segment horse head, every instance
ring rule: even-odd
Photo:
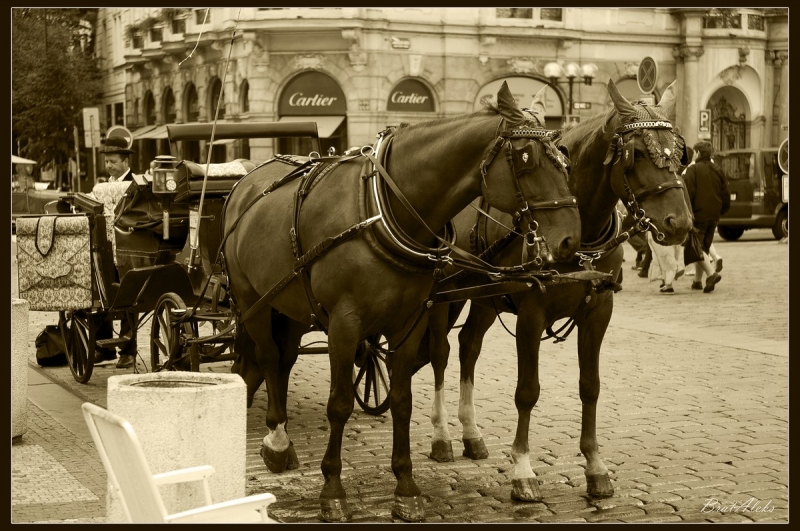
[[[550,262],[568,260],[578,248],[580,241],[580,221],[577,209],[577,200],[569,191],[567,179],[569,163],[566,153],[555,146],[554,139],[558,132],[544,128],[545,87],[534,98],[531,109],[519,109],[505,81],[497,94],[497,109],[502,118],[495,142],[486,154],[481,164],[483,195],[490,205],[505,212],[514,212],[514,220],[525,239],[523,259],[531,253]]]
[[[648,105],[642,102],[630,103],[618,90],[611,79],[607,86],[617,114],[609,121],[614,133],[604,164],[611,165],[611,187],[637,220],[652,231],[657,242],[666,245],[680,244],[692,228],[691,213],[685,198],[685,188],[677,173],[688,163],[684,140],[680,132],[673,124],[675,117],[675,81],[668,87],[657,105]]]

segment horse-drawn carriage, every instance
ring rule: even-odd
[[[587,489],[590,495],[609,496],[613,491],[595,441],[595,410],[599,386],[598,361],[600,345],[611,313],[610,288],[619,271],[620,252],[609,252],[625,239],[607,215],[621,198],[637,220],[637,230],[651,230],[665,243],[679,243],[690,227],[680,181],[672,176],[683,155],[682,139],[669,121],[675,105],[671,96],[665,110],[630,104],[608,83],[616,108],[570,134],[571,157],[578,160],[568,186],[566,149],[557,132],[544,129],[545,104],[538,94],[530,109],[519,109],[505,83],[498,93],[497,105],[474,114],[382,131],[375,145],[342,157],[276,157],[218,187],[203,167],[169,158],[158,158],[146,187],[161,200],[162,243],[190,228],[179,223],[181,207],[197,202],[198,228],[206,222],[220,229],[203,231],[216,241],[205,244],[201,289],[192,280],[193,260],[187,268],[169,259],[142,269],[139,294],[148,302],[127,307],[156,311],[151,334],[152,365],[155,369],[196,368],[204,358],[214,359],[233,342],[244,342],[233,368],[246,380],[249,401],[265,380],[269,400],[261,456],[272,473],[292,468],[297,459],[287,430],[287,390],[291,369],[301,351],[300,339],[312,329],[327,333],[332,387],[328,401],[329,441],[321,466],[325,481],[320,494],[320,516],[327,521],[346,521],[352,517],[340,476],[343,430],[355,402],[375,397],[381,381],[387,398],[375,403],[376,410],[391,406],[393,421],[392,469],[398,480],[391,513],[410,522],[424,519],[423,497],[413,478],[410,453],[411,377],[426,349],[436,372],[438,393],[448,351],[436,352],[453,321],[449,312],[428,312],[435,304],[514,294],[520,322],[534,317],[537,327],[552,325],[553,315],[578,314],[583,414],[581,449],[587,459]],[[474,245],[457,246],[454,218],[471,206],[488,217],[479,199],[508,216],[491,219],[509,231],[502,247],[491,243],[479,254],[481,234]],[[520,426],[526,427],[538,393],[536,362],[539,338],[517,338],[521,368],[516,397]],[[525,501],[541,499],[528,455],[527,429],[520,429],[511,452],[516,465],[512,496]],[[556,313],[535,318],[536,292],[561,283],[574,284],[547,304]],[[159,288],[157,271],[172,271],[188,289]],[[219,190],[219,214],[202,210],[207,190]],[[92,292],[91,303],[104,311],[117,310],[114,299]],[[195,132],[168,127],[172,138],[208,138],[209,131]],[[353,367],[374,367],[363,379],[363,396],[352,380]],[[556,271],[549,263],[569,260],[578,252],[581,264]],[[91,355],[74,362],[76,376],[91,371]],[[70,344],[92,345],[91,319],[87,331]],[[232,131],[218,126],[218,138],[243,138]],[[479,351],[483,328],[471,333]],[[104,252],[95,226],[96,255]],[[220,286],[216,295],[206,296],[207,285]],[[606,258],[606,272],[591,267]],[[589,234],[591,245],[582,244],[581,232]],[[440,430],[433,443],[450,437]],[[124,292],[125,274],[115,296]]]

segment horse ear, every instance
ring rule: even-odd
[[[541,125],[545,123],[544,117],[546,114],[547,92],[547,86],[543,86],[540,90],[534,97],[531,104],[530,111],[536,118]]]
[[[675,106],[676,102],[676,81],[673,81],[667,88],[660,99],[659,104],[662,110],[670,121],[674,121],[676,117],[676,110]]]
[[[637,112],[633,106],[618,90],[612,79],[609,80],[607,88],[615,107],[620,116],[621,123],[628,123],[636,120],[637,116]]]
[[[525,120],[524,114],[519,108],[510,90],[506,81],[504,81],[499,90],[497,97],[498,106],[500,113],[511,125],[515,125],[521,123]]]

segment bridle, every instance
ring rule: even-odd
[[[513,216],[516,228],[521,229],[524,240],[522,265],[541,267],[544,263],[542,253],[552,257],[545,239],[537,234],[538,224],[533,213],[538,210],[558,209],[566,207],[577,208],[577,199],[572,195],[551,200],[529,203],[525,198],[520,185],[520,178],[533,170],[536,166],[532,141],[519,148],[515,148],[512,143],[512,139],[523,138],[539,141],[546,155],[564,175],[566,180],[568,172],[569,162],[565,155],[557,149],[553,140],[561,131],[534,128],[525,125],[511,129],[500,129],[505,120],[501,120],[498,129],[498,135],[493,145],[480,164],[483,186],[489,188],[486,178],[488,170],[501,149],[505,148],[505,158],[512,176],[518,208]],[[533,259],[527,260],[530,255]]]
[[[673,172],[677,172],[679,163],[673,163],[679,149],[682,154],[685,142],[679,132],[674,129],[670,121],[659,119],[640,121],[622,125],[616,128],[604,165],[612,164],[612,186],[617,192],[620,187],[613,182],[613,167],[622,163],[621,180],[622,187],[627,200],[623,201],[627,209],[636,221],[634,228],[636,233],[650,230],[659,243],[666,238],[653,224],[640,203],[646,198],[666,191],[672,188],[683,188],[683,182],[677,177],[646,188],[633,190],[628,174],[634,166],[634,151],[635,139],[631,137],[635,134],[644,136],[644,140],[654,164],[660,168],[676,166]],[[654,133],[660,139],[664,137],[658,131],[668,131],[672,141],[672,148],[664,147],[662,152],[658,152],[653,137]],[[652,116],[652,110],[644,107]]]

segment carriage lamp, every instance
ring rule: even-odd
[[[559,83],[568,83],[568,111],[564,114],[571,115],[574,113],[573,88],[576,78],[582,77],[582,83],[588,86],[592,86],[592,81],[596,74],[598,67],[592,63],[588,63],[581,66],[573,62],[568,63],[562,67],[558,62],[550,62],[545,65],[544,70],[544,75],[549,79],[550,85],[554,87]],[[566,78],[565,82],[561,80],[562,74]]]
[[[162,199],[163,209],[163,240],[169,240],[169,209],[171,197],[177,193],[177,180],[178,176],[177,161],[175,157],[162,155],[157,157],[151,164],[151,171],[153,179],[152,184],[152,192],[157,195]]]

